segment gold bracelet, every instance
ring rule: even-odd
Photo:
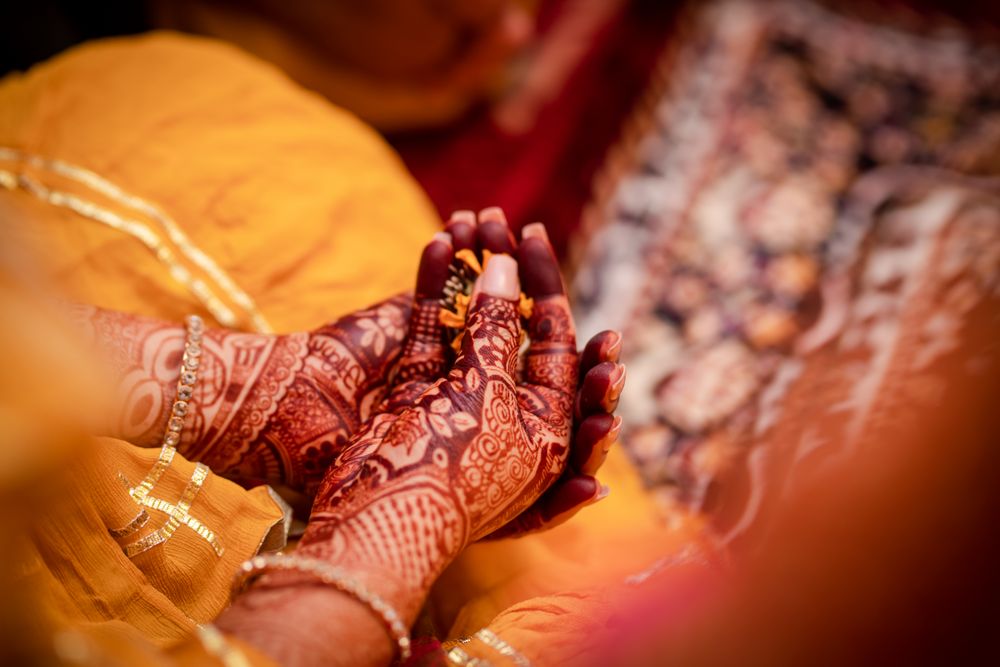
[[[204,322],[198,315],[191,315],[186,318],[186,335],[181,366],[181,372],[177,387],[177,396],[172,408],[163,442],[164,446],[176,447],[180,441],[180,437],[193,393],[202,352],[201,345],[204,329]]]
[[[233,599],[262,574],[272,570],[297,571],[314,576],[321,582],[351,596],[365,605],[376,614],[385,626],[398,649],[400,660],[405,661],[411,656],[411,642],[408,629],[397,612],[381,597],[369,591],[345,570],[320,559],[275,555],[258,555],[244,562],[234,578],[232,592]]]
[[[459,646],[454,646],[445,651],[445,656],[449,663],[458,667],[493,667],[492,663],[482,658],[474,658],[467,653],[464,649]]]
[[[186,318],[186,331],[185,346],[181,364],[181,371],[177,386],[177,395],[167,422],[167,428],[162,441],[161,451],[157,461],[143,480],[130,492],[132,496],[140,505],[170,465],[176,452],[193,393],[202,352],[201,344],[204,331],[204,321],[196,315],[191,315]]]
[[[461,639],[456,642],[446,642],[440,646],[444,651],[444,656],[448,663],[457,667],[493,667],[493,663],[482,658],[474,658],[466,652],[459,644],[469,644],[472,639]]]
[[[531,662],[521,653],[493,632],[487,628],[483,628],[474,634],[473,637],[505,657],[520,667],[531,667]]]

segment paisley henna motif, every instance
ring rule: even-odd
[[[271,336],[219,330],[206,331],[200,379],[179,450],[187,457],[204,461],[215,471],[248,483],[278,483],[310,493],[353,434],[383,401],[388,375],[401,353],[409,319],[411,298],[401,295],[310,332]],[[154,447],[163,431],[172,401],[183,345],[182,327],[130,315],[86,308],[77,309],[77,318],[111,354],[121,383],[124,409],[109,431],[138,444]]]
[[[408,380],[394,387],[383,407],[388,408],[356,436],[334,464],[316,496],[310,523],[300,550],[347,566],[378,563],[405,588],[425,591],[444,566],[468,543],[488,535],[520,515],[560,477],[568,459],[577,373],[573,324],[563,300],[551,309],[542,308],[538,321],[547,323],[533,343],[540,348],[520,387],[515,381],[520,340],[520,316],[515,301],[479,293],[469,315],[461,353],[445,377]],[[422,332],[428,342],[427,349],[406,345],[434,358],[444,349],[439,323]],[[400,410],[393,396],[400,391],[413,400]],[[558,370],[543,369],[542,359],[551,359]],[[510,257],[496,258],[492,262],[512,264]],[[420,327],[413,322],[411,337]]]

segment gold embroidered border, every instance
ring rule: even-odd
[[[122,546],[128,558],[132,558],[152,548],[169,540],[181,524],[188,525],[190,507],[201,488],[209,473],[209,469],[203,463],[198,463],[176,506],[171,506],[163,501],[159,501],[164,507],[170,506],[171,511],[166,522],[161,528],[138,540]],[[195,531],[207,540],[207,534],[214,538],[214,534],[198,522],[203,531]],[[217,554],[221,548],[216,539],[214,544],[210,541]],[[152,506],[153,501],[159,500],[154,498],[149,500]],[[143,495],[143,505],[146,499]]]
[[[118,203],[153,219],[163,227],[169,239],[185,258],[209,276],[217,288],[242,309],[254,328],[263,334],[274,331],[251,297],[206,253],[191,241],[174,219],[149,201],[128,193],[112,182],[85,168],[56,159],[31,154],[0,145],[0,160],[25,162],[33,167],[55,173],[75,181]],[[166,266],[174,279],[188,287],[221,324],[236,326],[236,316],[204,281],[193,276],[155,232],[139,220],[125,218],[72,194],[48,188],[26,175],[0,170],[0,186],[13,190],[19,186],[35,196],[54,205],[68,208],[81,215],[133,236],[153,251],[158,260]]]
[[[137,503],[142,504],[143,501],[170,465],[176,453],[176,449],[169,445],[164,445],[161,449],[158,459],[147,475],[138,486],[131,488],[129,492],[131,496]]]
[[[218,556],[222,556],[224,552],[224,548],[215,533],[196,518],[187,513],[182,519],[182,523],[192,530],[209,543]],[[164,500],[150,496],[143,499],[143,504],[147,507],[172,515],[176,510],[176,506]]]
[[[124,527],[116,529],[108,529],[109,534],[115,538],[124,538],[144,527],[149,521],[149,515],[144,509],[140,509],[139,513]]]

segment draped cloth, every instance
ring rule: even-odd
[[[165,33],[84,44],[22,75],[11,75],[0,82],[0,145],[80,166],[159,208],[251,298],[255,307],[274,331],[305,330],[410,287],[422,245],[440,223],[391,150],[371,130],[348,114],[297,88],[275,69],[219,42]],[[44,466],[5,462],[3,492],[14,499],[32,484],[61,489],[30,509],[33,538],[20,562],[19,591],[38,590],[36,610],[55,634],[39,641],[62,657],[85,649],[104,660],[137,658],[149,665],[176,659],[212,661],[222,651],[203,627],[199,643],[191,635],[225,608],[231,576],[239,562],[272,540],[282,521],[282,510],[264,488],[246,491],[176,456],[151,494],[176,508],[199,473],[203,477],[187,512],[218,538],[214,545],[184,519],[168,541],[129,559],[118,535],[135,520],[139,509],[127,491],[148,473],[159,453],[107,438],[84,446],[76,418],[59,410],[53,432],[38,437]],[[657,532],[658,521],[628,463],[613,453],[601,478],[614,489],[608,500],[556,531],[511,542],[477,545],[450,568],[433,594],[423,629],[445,636],[476,631],[509,605],[565,587],[609,560],[602,544],[634,545],[606,569],[617,572],[638,568],[697,528],[680,521],[676,531]],[[4,271],[16,276],[11,298],[23,301],[42,285],[63,299],[180,322],[185,314],[197,312],[216,325],[204,303],[171,276],[174,268],[129,234],[15,189],[0,189],[0,213],[4,218]],[[0,165],[130,217],[143,217],[79,182],[9,159]],[[147,507],[150,531],[172,512]],[[253,327],[223,290],[223,299],[238,312],[238,327]],[[37,324],[37,344],[51,357],[53,349]],[[5,317],[4,328],[35,326]],[[73,482],[60,487],[52,481],[62,471]],[[163,237],[164,229],[146,216],[147,226]],[[0,437],[12,441],[16,433],[2,425]],[[649,534],[657,534],[656,548],[643,546]],[[205,279],[202,269],[187,262],[185,268]],[[251,661],[263,660],[243,646]]]

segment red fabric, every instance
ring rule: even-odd
[[[560,90],[540,111],[533,129],[522,135],[510,136],[497,126],[486,107],[477,109],[459,123],[447,129],[389,137],[444,218],[457,209],[477,209],[491,205],[502,205],[515,229],[534,221],[545,222],[556,251],[563,257],[568,239],[579,223],[581,210],[591,195],[591,182],[609,147],[615,143],[628,116],[648,84],[652,69],[666,42],[675,14],[675,3],[647,0],[630,3],[597,31],[585,56],[579,61]],[[540,38],[545,39],[560,16],[573,8],[574,3],[561,0],[544,1],[539,18]]]

